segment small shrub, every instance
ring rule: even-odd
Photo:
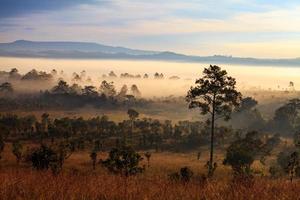
[[[26,160],[30,161],[32,164],[33,168],[37,169],[38,170],[47,170],[50,168],[53,174],[58,174],[62,169],[64,162],[71,154],[68,149],[66,145],[62,143],[57,146],[51,147],[50,147],[43,145],[42,145],[38,148],[32,149],[28,155],[27,156]]]
[[[289,175],[291,181],[292,181],[294,177],[299,177],[300,175],[300,159],[299,155],[295,150],[297,149],[293,149],[286,149],[285,151],[281,152],[277,155],[277,162],[283,174],[285,173],[285,174]]]
[[[33,168],[37,169],[38,170],[46,170],[50,167],[50,163],[54,161],[56,156],[56,153],[50,148],[44,145],[41,145],[41,147],[33,150],[31,154],[30,156],[29,154],[29,160],[31,161]]]
[[[113,148],[110,152],[108,157],[106,160],[102,161],[103,166],[104,166],[111,172],[122,175],[127,177],[128,176],[137,174],[143,172],[144,168],[140,167],[139,164],[142,159],[143,159],[141,155],[134,151],[134,149],[130,147],[124,146],[125,147],[117,148]]]
[[[144,154],[147,160],[147,164],[149,168],[150,167],[150,163],[151,153],[149,152],[145,152],[145,154]]]
[[[172,181],[176,181],[189,182],[191,179],[193,175],[193,171],[189,168],[188,167],[184,167],[180,169],[179,172],[176,172],[169,175],[169,177]]]
[[[187,167],[184,167],[180,169],[180,172],[182,181],[189,182],[193,175],[193,173],[191,169]]]
[[[12,145],[12,152],[16,158],[18,165],[22,157],[22,153],[23,147],[21,143],[17,141],[18,142],[14,142]]]
[[[289,174],[290,178],[291,183],[292,182],[294,177],[299,170],[300,165],[299,160],[299,154],[297,152],[293,152],[289,157],[288,165],[287,166],[287,170]]]
[[[227,150],[226,157],[223,163],[226,165],[230,165],[231,166],[233,170],[235,175],[249,174],[251,172],[250,167],[254,160],[254,159],[250,151],[246,149],[245,149],[241,146],[237,145],[239,146],[230,146]]]

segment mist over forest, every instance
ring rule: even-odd
[[[97,71],[97,64],[115,64],[115,62],[83,61],[76,63],[69,60],[61,60],[62,67],[48,67],[58,64],[60,60],[19,59],[5,58],[5,64],[14,59],[15,67],[6,66],[0,73],[0,122],[2,153],[5,157],[9,154],[6,149],[10,146],[19,166],[25,169],[45,170],[54,175],[63,174],[74,167],[76,162],[90,162],[75,158],[90,152],[93,174],[96,169],[127,177],[145,173],[156,174],[150,170],[157,170],[158,164],[154,163],[152,168],[151,159],[175,159],[173,165],[181,165],[174,169],[165,169],[157,173],[167,175],[169,181],[193,183],[199,179],[205,181],[220,175],[220,170],[228,170],[227,175],[240,183],[240,177],[247,183],[257,177],[269,177],[278,178],[289,177],[291,181],[298,176],[297,172],[288,171],[298,169],[296,164],[290,169],[290,159],[297,159],[298,138],[300,120],[299,116],[300,102],[297,81],[293,76],[276,79],[281,69],[269,71],[268,76],[262,76],[261,83],[258,77],[251,82],[242,79],[246,76],[251,76],[251,68],[234,66],[228,68],[228,72],[221,67],[214,65],[200,67],[188,64],[182,74],[180,70],[170,70],[174,66],[185,66],[181,63],[169,63],[168,70],[158,67],[150,68],[155,64],[167,64],[155,62],[145,63],[145,68],[138,68],[144,63],[135,63],[131,61],[124,61],[118,64],[133,64],[133,69],[119,67],[109,67]],[[132,156],[131,160],[126,160],[132,167],[124,167],[113,164],[126,155]],[[189,157],[196,159],[187,166],[180,162]],[[258,67],[254,70],[268,71],[272,68]],[[26,67],[30,62],[35,63],[35,67]],[[237,75],[237,79],[230,76],[229,71]],[[288,69],[292,76],[295,69]],[[83,64],[88,65],[83,69],[79,67]],[[198,73],[191,73],[196,69]],[[182,154],[184,158],[178,158]]]

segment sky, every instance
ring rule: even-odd
[[[148,50],[170,51],[192,55],[206,56],[211,55],[221,55],[245,57],[270,58],[289,58],[300,57],[300,0],[294,0],[0,0],[0,42],[9,42],[21,39],[37,41],[70,41],[95,42],[103,44]]]

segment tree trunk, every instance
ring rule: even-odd
[[[93,163],[93,170],[97,169],[96,168],[96,160],[94,158]]]
[[[211,123],[211,133],[210,150],[210,157],[209,164],[208,175],[209,177],[213,176],[214,169],[213,168],[213,161],[214,145],[214,132],[215,116],[215,107],[214,98],[213,100],[212,112]]]

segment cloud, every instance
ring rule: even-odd
[[[171,50],[184,53],[207,55],[211,54],[244,55],[248,52],[250,56],[267,55],[269,51],[270,56],[281,54],[279,50],[273,51],[271,46],[281,47],[286,50],[281,56],[296,55],[291,51],[298,50],[292,43],[300,43],[300,3],[295,0],[280,1],[276,0],[209,0],[191,0],[187,1],[175,0],[153,0],[149,1],[143,0],[112,0],[108,1],[94,0],[54,0],[50,1],[24,0],[4,0],[5,4],[0,9],[0,37],[2,41],[9,41],[19,39],[42,40],[68,40],[97,42],[115,45],[121,45],[136,48],[159,50]],[[4,9],[10,10],[10,14],[1,13]],[[249,51],[243,50],[242,46],[247,47]],[[267,42],[266,48],[261,47]]]
[[[30,13],[40,12],[52,10],[57,10],[62,9],[80,4],[93,4],[97,2],[96,0],[1,0],[0,3],[1,3],[0,10],[0,18],[6,18],[18,16]]]

